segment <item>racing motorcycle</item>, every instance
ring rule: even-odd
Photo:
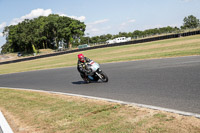
[[[89,82],[96,81],[96,83],[99,79],[103,82],[108,82],[108,76],[100,69],[100,65],[97,63],[91,60],[90,62],[86,64],[86,68],[88,71],[86,74],[86,78],[83,80],[87,83],[91,83]]]

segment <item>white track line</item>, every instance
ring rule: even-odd
[[[178,114],[186,116],[193,116],[197,118],[200,118],[200,114],[189,112],[182,111],[173,109],[165,108],[156,106],[141,104],[131,102],[127,102],[123,101],[110,99],[97,97],[83,95],[75,94],[68,93],[56,92],[52,91],[36,90],[32,89],[18,88],[2,87],[0,87],[0,89],[3,88],[12,89],[25,90],[29,90],[39,92],[46,92],[55,94],[59,94],[72,96],[76,96],[86,98],[100,100],[102,100],[110,102],[118,103],[123,104],[136,106],[144,108],[148,108],[151,109],[164,111]]]
[[[0,110],[0,132],[7,133],[13,133],[13,132],[6,120],[4,116]]]

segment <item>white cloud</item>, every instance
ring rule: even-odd
[[[0,31],[2,29],[6,26],[6,22],[4,22],[0,24]]]
[[[90,36],[97,36],[105,34],[108,34],[110,29],[112,28],[109,26],[105,27],[99,27],[87,28],[85,32],[85,33],[89,33]]]
[[[133,23],[137,20],[134,19],[130,19],[132,20],[128,20],[128,23]]]
[[[91,23],[88,23],[88,25],[95,25],[104,23],[110,20],[106,19],[102,19],[104,20],[98,20]]]
[[[56,13],[60,16],[65,16],[66,17],[68,15],[61,13]]]
[[[119,26],[124,26],[128,23],[124,22]]]
[[[121,23],[119,29],[121,29],[121,30],[126,28],[128,26],[130,26],[128,25],[137,21],[134,19],[129,19],[128,21]]]
[[[79,16],[81,17],[73,16],[68,16],[68,17],[78,20],[83,21],[87,18],[84,16]]]
[[[0,24],[0,37],[3,37],[3,33],[1,32],[6,25],[6,22],[4,22]]]
[[[129,24],[132,23],[136,22],[136,20],[135,19],[131,19],[127,21],[122,23],[121,25],[124,26]]]
[[[83,22],[86,18],[85,16],[79,16],[81,17],[74,16],[70,16],[62,13],[58,13],[59,16],[64,16],[72,18]]]
[[[101,30],[97,28],[92,28],[91,31],[91,32],[95,33],[93,32],[99,32]]]
[[[12,20],[11,25],[15,25],[19,23],[20,22],[24,21],[26,19],[31,19],[36,18],[40,16],[47,16],[51,14],[52,14],[52,10],[50,9],[45,9],[47,10],[41,9],[37,8],[39,9],[35,9],[30,12],[30,13],[23,16],[19,18],[16,18]],[[79,16],[81,17],[74,16],[70,16],[62,13],[58,13],[58,15],[63,16],[65,16],[75,19],[82,21],[83,21],[87,18],[84,16]]]
[[[183,2],[190,2],[194,0],[192,0],[180,0]]]
[[[26,19],[31,19],[36,18],[40,16],[49,16],[47,15],[52,14],[52,10],[50,9],[45,10],[43,9],[36,9],[32,10],[29,14],[26,14],[26,15],[19,18],[12,19],[14,20],[11,22],[11,25],[15,25],[19,23],[20,22],[21,22]]]
[[[31,19],[36,18],[40,16],[47,16],[51,14],[52,14],[52,10],[50,9],[43,9],[37,8],[39,9],[35,9],[30,12],[30,13],[23,16],[19,18],[16,18],[11,21],[11,25],[16,25],[20,22],[24,21],[26,19]],[[78,20],[83,21],[87,18],[84,16],[78,16],[80,17],[76,16],[71,16],[61,13],[56,13],[61,16],[65,16]]]
[[[1,31],[0,33],[0,37],[3,37],[3,33]]]
[[[105,34],[109,33],[108,32],[108,30],[112,27],[108,26],[106,27],[101,24],[103,24],[109,21],[108,19],[101,19],[103,20],[99,20],[89,23],[85,24],[87,25],[86,29],[86,33],[89,33],[91,37],[92,36],[95,36]]]

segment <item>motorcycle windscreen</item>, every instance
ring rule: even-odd
[[[98,71],[96,70],[100,67],[98,63],[93,63],[91,67],[93,72]]]

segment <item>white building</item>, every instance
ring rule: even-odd
[[[116,39],[106,41],[107,44],[116,43],[124,42],[132,40],[131,39],[131,37],[125,38],[127,37],[117,37],[119,38],[114,38]]]

